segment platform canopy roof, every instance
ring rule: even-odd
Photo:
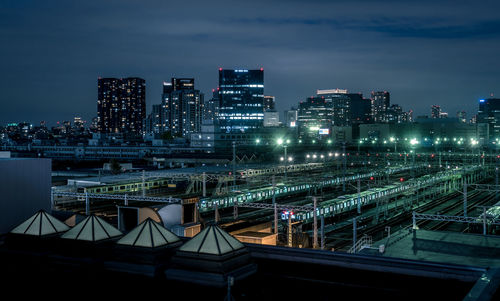
[[[117,237],[123,234],[113,226],[108,223],[101,218],[94,215],[91,215],[86,218],[61,236],[62,238],[67,239],[87,241],[99,241],[103,240]]]
[[[178,237],[174,234],[155,221],[149,218],[148,218],[133,229],[126,235],[119,240],[116,244],[122,245],[126,245],[130,246],[141,247],[154,248],[164,246],[181,241]]]
[[[44,211],[45,210],[40,210],[35,214],[22,223],[11,231],[10,233],[17,234],[38,236],[42,236],[60,233],[69,230],[70,228],[62,222],[57,219]]]
[[[242,243],[228,233],[216,226],[209,226],[179,248],[179,251],[187,252],[192,253],[199,253],[217,255],[223,255],[246,247]]]

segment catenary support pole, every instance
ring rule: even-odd
[[[317,217],[317,198],[315,197],[313,197],[313,238],[313,247],[314,249],[318,248],[318,236]]]
[[[324,215],[321,215],[321,249],[324,249],[325,247],[325,237],[324,220]]]
[[[206,172],[203,172],[202,177],[203,182],[202,185],[203,185],[202,188],[202,193],[203,197],[206,197]]]

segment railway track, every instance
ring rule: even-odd
[[[411,218],[411,211],[403,211],[387,220],[381,222],[375,225],[369,225],[373,218],[373,216],[366,217],[367,222],[365,227],[362,226],[358,234],[358,238],[365,234],[371,236],[375,240],[383,238],[386,227],[404,227],[410,224]],[[440,213],[440,214],[447,213],[460,207],[464,203],[457,201],[450,204],[448,203],[461,195],[458,191],[441,197],[439,199],[428,202],[413,209],[420,212],[433,214]],[[325,236],[337,235],[338,236],[326,240],[326,247],[329,249],[333,248],[336,250],[344,250],[352,245],[352,223],[350,224],[338,229],[338,231],[332,231]],[[473,208],[478,205],[486,203],[490,200],[478,199],[482,194],[478,192],[471,192],[469,195],[469,201],[468,208]],[[438,227],[444,227],[442,225]]]

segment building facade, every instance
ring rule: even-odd
[[[373,92],[372,90],[371,94],[372,110],[372,117],[374,122],[379,123],[387,123],[387,111],[390,106],[390,93],[386,91],[379,91]]]
[[[476,121],[478,123],[483,123],[488,124],[489,129],[489,133],[492,138],[496,138],[500,137],[500,98],[489,98],[487,99],[483,99],[479,100],[479,107],[477,116]]]
[[[161,107],[162,130],[159,132],[169,132],[174,137],[183,137],[188,138],[192,133],[200,131],[203,117],[203,111],[204,95],[200,91],[195,89],[194,78],[172,78],[170,82],[164,82]]]
[[[219,86],[218,90],[220,103],[218,120],[221,131],[226,133],[235,132],[245,132],[249,130],[254,130],[262,127],[264,119],[264,73],[263,69],[258,70],[236,69],[225,69],[219,68]]]
[[[264,110],[274,111],[275,109],[275,97],[273,96],[264,96]]]
[[[329,135],[332,125],[332,107],[325,97],[321,97],[308,97],[306,100],[299,103],[298,114],[298,120],[299,134],[301,137],[308,136],[315,136],[319,135],[320,131],[326,135]]]
[[[137,77],[131,77],[127,78],[98,78],[98,99],[97,103],[98,119],[98,131],[102,133],[112,133],[133,134],[138,135],[142,134],[143,121],[146,116],[146,93],[145,80]]]

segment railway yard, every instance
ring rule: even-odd
[[[266,224],[267,231],[276,235],[276,245],[312,248],[355,253],[372,246],[372,242],[386,239],[398,232],[413,228],[435,231],[453,231],[463,233],[495,233],[497,193],[498,176],[495,157],[475,157],[469,154],[415,154],[411,157],[405,153],[370,154],[360,157],[359,153],[348,156],[336,153],[333,160],[288,165],[234,167],[236,166],[194,168],[181,170],[137,172],[133,174],[85,179],[76,179],[66,186],[56,187],[53,191],[53,208],[85,214],[93,213],[105,216],[118,223],[117,207],[132,206],[137,208],[162,206],[167,204],[180,203],[187,199],[197,201],[194,220],[204,225],[216,223],[223,228],[238,230],[243,227]],[[474,217],[480,221],[476,223],[453,222],[452,218],[439,220],[433,216]],[[423,215],[433,217],[423,220]],[[481,219],[485,212],[488,218]]]

